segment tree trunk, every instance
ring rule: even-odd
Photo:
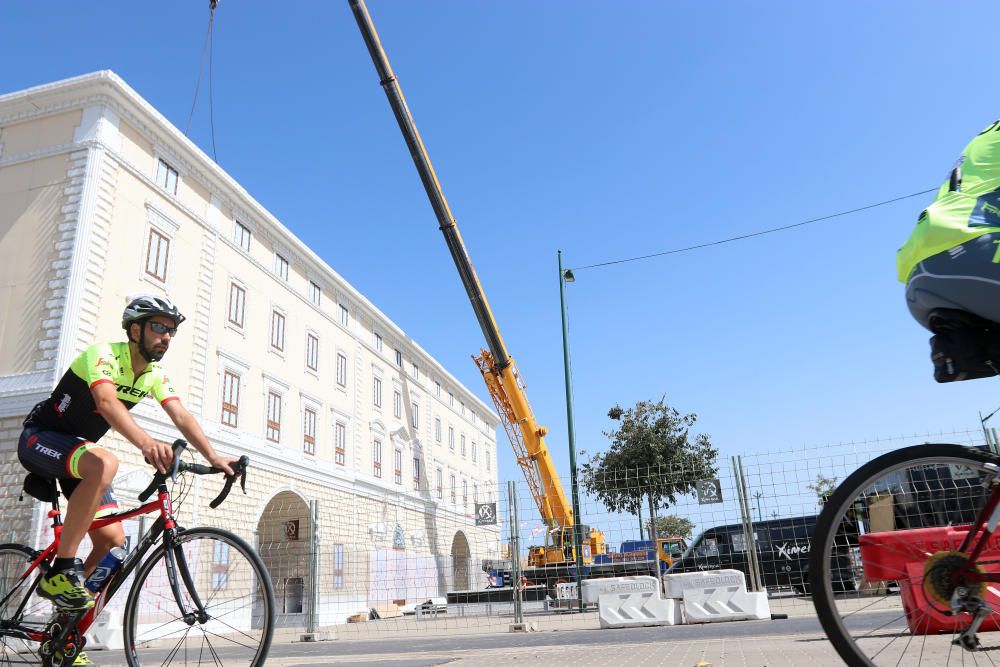
[[[656,521],[657,519],[656,510],[652,494],[647,494],[648,503],[650,514],[650,529],[649,533],[651,542],[655,546],[658,535]]]

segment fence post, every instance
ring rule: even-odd
[[[320,573],[319,563],[320,557],[319,522],[318,500],[309,500],[310,525],[308,575],[309,583],[308,598],[308,611],[306,617],[306,625],[305,632],[301,637],[301,641],[318,641],[333,637],[319,636],[318,630],[320,589],[319,577]]]
[[[523,624],[523,597],[521,589],[521,580],[519,526],[517,507],[517,498],[516,483],[508,480],[508,498],[509,510],[508,517],[510,524],[510,543],[514,614],[514,623],[518,625]]]
[[[762,581],[757,553],[757,544],[754,536],[753,523],[749,500],[749,493],[743,467],[742,456],[733,456],[732,461],[737,495],[744,535],[744,544],[750,578],[751,589],[756,592],[762,590]]]

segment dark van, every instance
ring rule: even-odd
[[[816,525],[817,515],[754,522],[753,526],[763,586],[769,589],[789,588],[808,594],[808,566],[812,535]],[[748,586],[751,580],[743,524],[729,524],[708,529],[698,536],[681,558],[675,561],[669,570],[669,574],[727,569],[740,570],[746,574]],[[854,576],[856,555],[856,549],[845,550],[842,566],[837,570],[844,573],[838,588],[845,591],[857,589],[857,581]]]

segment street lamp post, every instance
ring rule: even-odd
[[[578,596],[578,609],[581,614],[584,610],[582,590],[582,577],[583,563],[578,482],[572,400],[571,378],[568,345],[568,333],[565,300],[565,283],[575,281],[571,270],[563,270],[561,260],[561,249],[557,253],[559,277],[562,330],[567,413],[568,434],[573,514],[573,522],[572,531],[576,565],[576,580]]]

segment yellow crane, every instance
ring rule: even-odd
[[[558,565],[575,561],[572,536],[574,517],[544,439],[547,431],[536,421],[525,392],[525,385],[504,343],[426,150],[363,0],[348,0],[385,92],[438,221],[439,225],[488,345],[473,357],[482,375],[499,414],[547,530],[546,545],[529,548],[529,564],[533,566]],[[603,554],[605,549],[603,532],[582,527],[581,532],[589,537],[582,547],[582,561],[590,564],[592,554]]]

